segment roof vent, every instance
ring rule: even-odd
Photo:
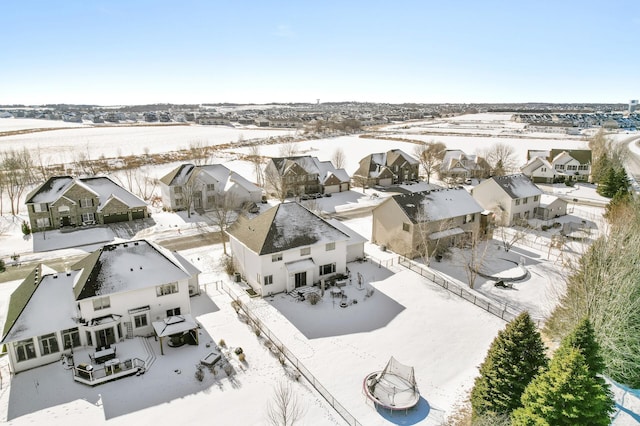
[[[59,277],[57,275],[53,275],[53,279],[57,279]]]
[[[140,244],[137,242],[138,241],[134,242],[134,246],[138,246]]]
[[[70,276],[72,274],[68,271],[66,274],[66,276]]]
[[[123,243],[123,247],[127,248],[128,246],[129,245],[125,243],[124,245]]]
[[[133,271],[133,268],[130,268],[130,271]]]
[[[143,269],[141,265],[139,268],[141,271]]]

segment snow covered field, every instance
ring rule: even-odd
[[[192,299],[194,316],[202,325],[199,347],[171,348],[161,357],[156,341],[148,340],[155,352],[155,361],[148,373],[91,388],[75,383],[60,362],[9,377],[5,357],[0,359],[0,419],[16,425],[31,424],[185,424],[260,425],[266,423],[266,410],[273,393],[273,385],[279,380],[289,380],[306,411],[300,425],[330,425],[346,423],[306,381],[289,379],[293,367],[281,365],[265,345],[264,336],[258,337],[232,310],[229,296],[219,290],[221,281],[228,285],[344,408],[363,425],[414,424],[439,425],[464,400],[489,345],[505,322],[397,264],[385,267],[396,256],[368,243],[364,247],[371,258],[370,262],[348,264],[353,274],[360,272],[365,279],[362,289],[353,281],[345,290],[353,304],[343,309],[328,294],[315,306],[281,294],[265,299],[252,299],[220,270],[221,244],[180,252],[203,271],[200,282],[205,293]],[[536,319],[546,316],[563,288],[567,267],[563,260],[581,249],[569,246],[563,258],[558,250],[549,251],[545,245],[546,234],[541,233],[530,243],[517,244],[510,253],[519,261],[522,257],[530,275],[509,289],[496,288],[491,280],[479,278],[476,284],[477,295],[514,308],[530,310]],[[158,129],[151,133],[94,129],[61,130],[24,136],[46,135],[42,141],[53,153],[65,146],[86,147],[82,134],[91,135],[91,142],[105,151],[122,149],[122,154],[148,146],[151,153],[186,147],[194,134],[205,130],[219,143],[237,140],[239,134],[221,132],[219,128],[193,126]],[[391,355],[414,368],[422,401],[407,415],[376,410],[362,395],[362,381],[367,374],[382,369]],[[338,146],[346,152],[348,173],[355,171],[358,161],[368,153],[400,148],[412,153],[413,144],[348,136],[297,143],[301,152],[328,161]],[[521,156],[528,149],[581,148],[584,141],[510,138],[438,136],[450,148],[471,153],[497,142],[510,142]],[[248,357],[244,365],[231,352],[227,355],[236,372],[231,379],[219,371],[215,376],[207,370],[202,383],[194,379],[195,364],[211,350],[207,347],[223,338],[230,348],[241,346]],[[16,251],[24,254],[24,260],[45,260],[54,256],[85,254],[91,247],[27,254],[34,241],[23,239],[17,222],[10,221],[0,239],[0,257]],[[158,241],[180,232],[187,236],[203,228],[197,216],[190,219],[177,214],[153,212],[154,225],[138,234]],[[337,213],[378,204],[387,194],[356,190],[317,200],[320,210]],[[616,426],[637,424],[640,417],[640,399],[617,387],[618,402],[625,403],[613,422]],[[466,285],[466,276],[455,256],[432,265],[434,270]],[[557,221],[589,221],[600,229],[601,208],[576,206],[570,215]],[[572,188],[557,186],[546,188],[551,193],[570,192],[569,197],[604,202],[588,184]],[[4,322],[9,296],[19,282],[0,283],[0,324]],[[371,233],[371,217],[364,215],[344,222],[368,239]],[[252,164],[235,160],[224,164],[251,179],[253,175]],[[159,177],[176,165],[150,167],[149,172]],[[278,145],[264,145],[261,154],[278,156]],[[480,115],[477,120],[495,120],[498,127],[504,115]],[[54,133],[76,132],[70,145]],[[405,133],[393,137],[436,139],[430,136]],[[488,258],[498,258],[497,242]],[[0,150],[7,146],[7,136],[0,139]],[[248,131],[242,130],[244,140],[252,137]],[[489,262],[493,268],[501,267],[499,262]]]

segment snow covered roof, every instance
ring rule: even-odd
[[[348,240],[349,236],[296,202],[289,202],[280,204],[253,218],[242,216],[236,222],[227,232],[259,255],[269,254],[314,244]]]
[[[25,204],[34,203],[52,203],[65,196],[66,192],[75,185],[80,186],[97,196],[99,201],[98,210],[100,210],[112,197],[116,197],[130,208],[139,207],[144,207],[147,205],[143,200],[116,183],[108,177],[104,176],[99,177],[73,178],[69,176],[62,176],[60,177],[53,177],[49,179],[33,191],[26,199]]]
[[[232,171],[222,164],[215,164],[213,165],[208,165],[198,166],[198,169],[214,178],[224,189],[225,191],[234,185],[238,185],[248,192],[260,192],[263,190],[242,176]]]
[[[181,165],[174,169],[166,175],[160,178],[160,183],[161,182],[168,186],[179,185],[185,184],[195,167],[195,165],[187,163]]]
[[[540,198],[540,202],[539,204],[540,208],[546,208],[548,207],[559,200],[562,202],[567,203],[567,201],[560,198],[556,196],[547,194],[542,194]]]
[[[187,279],[192,275],[183,264],[188,262],[183,258],[179,258],[165,249],[145,240],[140,240],[114,244],[106,245],[74,265],[71,269],[82,270],[80,278],[74,288],[74,294],[77,300],[93,297],[140,289]]]
[[[333,226],[344,233],[349,236],[348,245],[352,245],[360,243],[368,242],[368,239],[358,233],[351,228],[336,219],[329,219],[328,222]]]
[[[70,176],[53,176],[35,189],[27,196],[25,204],[34,203],[50,203],[60,198],[68,187],[69,183],[75,180]]]
[[[445,189],[415,193],[398,195],[391,197],[403,210],[413,223],[436,221],[455,218],[469,214],[481,213],[483,209],[464,188],[455,188],[453,189]]]
[[[158,337],[163,337],[188,331],[198,328],[198,325],[192,316],[188,314],[184,314],[182,315],[172,316],[160,321],[155,321],[151,323]]]
[[[522,174],[512,174],[514,175],[500,176],[495,176],[491,178],[501,188],[513,199],[523,198],[542,194],[542,192],[529,178]]]
[[[4,330],[2,343],[13,342],[76,327],[76,321],[77,313],[73,296],[73,285],[80,271],[73,271],[68,273],[59,273],[39,264],[11,295],[10,303]]]
[[[552,149],[549,154],[549,158],[554,162],[556,158],[565,153],[577,161],[581,164],[591,164],[592,160],[592,150],[583,150],[577,149],[573,150],[567,149]]]

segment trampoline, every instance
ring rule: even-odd
[[[368,399],[374,402],[375,406],[394,411],[406,411],[416,406],[419,401],[420,396],[415,379],[413,367],[407,366],[400,363],[391,356],[384,370],[368,374],[363,381],[363,391]]]

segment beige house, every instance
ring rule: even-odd
[[[324,194],[341,192],[350,190],[350,177],[344,169],[335,168],[331,161],[320,161],[317,157],[307,156],[294,156],[290,157],[277,157],[270,160],[264,171],[266,188],[270,193],[283,194],[288,197],[298,195],[320,193]]]
[[[553,149],[549,151],[542,151],[528,150],[527,155],[528,160],[525,165],[521,167],[521,172],[528,177],[535,183],[549,183],[569,181],[580,181],[582,182],[591,181],[591,165],[592,155],[591,150],[569,150]]]
[[[70,176],[58,176],[50,178],[29,194],[25,202],[28,211],[31,228],[37,231],[41,231],[71,226],[81,226],[129,221],[148,217],[146,202],[117,184],[107,177],[74,178]]]
[[[525,220],[534,218],[540,203],[542,192],[528,177],[522,174],[514,174],[505,176],[495,176],[482,182],[472,189],[472,193],[473,197],[483,208],[492,212],[495,214],[496,223],[505,226],[511,226],[521,220]]]
[[[450,179],[463,181],[470,178],[487,178],[490,174],[491,168],[485,159],[476,155],[468,155],[460,150],[446,150],[442,163],[438,172],[440,179]]]
[[[440,248],[448,247],[463,241],[478,233],[480,229],[480,215],[483,209],[466,190],[459,188],[453,188],[398,195],[389,198],[373,209],[372,242],[385,247],[397,253],[410,257],[424,256],[425,252],[431,256]]]
[[[262,189],[238,174],[232,171],[222,164],[202,165],[197,166],[193,164],[186,163],[179,166],[160,179],[161,198],[165,209],[172,211],[186,210],[189,203],[191,208],[204,211],[213,210],[220,197],[227,196],[233,208],[239,208],[247,203],[260,203],[262,195]]]
[[[567,211],[568,202],[562,199],[555,196],[550,195],[542,194],[540,198],[540,203],[536,211],[535,218],[543,220],[550,220],[562,216],[566,215]]]
[[[354,179],[362,186],[368,185],[369,186],[377,185],[382,186],[388,186],[407,181],[417,181],[419,177],[419,161],[413,157],[399,149],[393,149],[384,153],[375,153],[367,156],[360,160],[359,167],[354,174]]]

